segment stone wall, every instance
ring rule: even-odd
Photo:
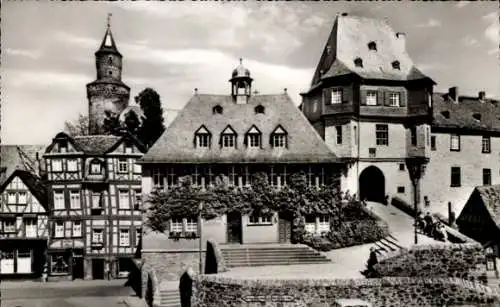
[[[165,281],[178,281],[180,277],[187,267],[191,266],[196,273],[199,274],[199,251],[195,250],[143,250],[142,254],[143,266],[143,271],[149,271],[153,268],[156,273],[156,275],[160,284]],[[202,252],[202,271],[204,267],[205,249]]]
[[[375,307],[393,307],[400,306],[411,307],[457,305],[474,304],[474,306],[498,306],[500,299],[499,293],[479,284],[454,278],[431,279],[402,277],[398,278],[329,280],[248,280],[225,278],[215,275],[205,275],[197,277],[194,283],[194,306],[202,307],[215,306],[227,307],[231,306],[283,306],[284,301],[287,307],[310,306],[329,306],[334,300],[344,298],[356,298],[370,302]]]
[[[404,249],[393,254],[389,254],[383,259],[379,259],[379,263],[375,266],[375,270],[382,276],[389,277],[412,277],[416,276],[433,278],[438,277],[454,277],[486,282],[486,257],[485,252],[481,245],[476,243],[454,244],[444,244],[426,245],[418,245],[414,246],[408,250]]]
[[[212,239],[208,239],[210,240],[207,240],[207,250],[205,260],[205,274],[207,274],[207,270],[212,271],[213,271],[212,265],[213,264],[209,263],[209,259],[214,260],[216,268],[216,272],[214,273],[220,273],[225,272],[229,270],[226,265],[222,252],[216,241]],[[209,268],[206,268],[208,264]]]

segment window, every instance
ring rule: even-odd
[[[342,89],[333,89],[331,93],[331,104],[341,104],[342,102]]]
[[[14,192],[8,192],[8,203],[11,204],[16,204],[17,202],[16,193]]]
[[[102,244],[104,241],[104,236],[103,229],[93,229],[92,232],[92,244]]]
[[[461,171],[460,167],[451,167],[451,187],[460,187],[461,185]]]
[[[274,148],[280,148],[285,147],[285,134],[273,134],[272,137],[272,144]]]
[[[101,195],[100,193],[93,193],[92,196],[92,208],[102,208]]]
[[[491,153],[491,140],[489,136],[483,136],[482,139],[482,153]]]
[[[405,169],[405,164],[404,163],[400,163],[399,165],[399,169],[400,171],[404,171]]]
[[[54,159],[50,162],[52,162],[52,171],[55,172],[62,172],[62,161],[58,159]]]
[[[259,106],[256,106],[254,110],[256,114],[264,114],[265,110],[265,108],[261,105],[257,105]]]
[[[411,140],[412,147],[413,146],[417,146],[417,136],[416,127],[414,126],[410,128]]]
[[[54,191],[54,210],[64,210],[65,208],[64,197],[64,193],[61,189],[60,191]]]
[[[68,266],[69,260],[69,254],[54,254],[52,255],[51,256],[51,274],[67,274],[69,271],[69,264]]]
[[[397,193],[405,193],[405,187],[403,186],[398,186],[397,189]]]
[[[121,209],[130,209],[130,205],[129,192],[128,190],[119,190],[119,201],[118,208]]]
[[[134,209],[139,210],[140,210],[142,202],[142,196],[141,191],[140,189],[136,189],[135,191],[134,189],[135,197]]]
[[[160,168],[154,168],[153,171],[153,183],[155,188],[163,188],[164,184],[164,174]]]
[[[79,209],[81,208],[80,197],[80,192],[78,191],[70,191],[70,208],[73,209]]]
[[[196,143],[197,147],[204,148],[210,147],[209,146],[209,135],[207,134],[198,134],[196,137],[197,141]]]
[[[307,233],[314,234],[316,229],[316,218],[313,216],[306,216],[305,219],[305,230]]]
[[[376,145],[380,145],[387,146],[389,145],[389,141],[388,126],[387,124],[376,124]]]
[[[63,221],[56,221],[55,224],[54,232],[54,236],[55,238],[59,238],[64,237],[64,225]]]
[[[142,168],[140,164],[134,163],[134,170],[133,170],[135,174],[142,174]]]
[[[319,221],[318,226],[317,233],[321,234],[325,232],[329,232],[330,230],[330,220],[329,216],[319,216],[318,219]]]
[[[26,204],[27,202],[27,193],[25,192],[18,192],[18,204]]]
[[[366,98],[366,105],[373,106],[377,105],[377,92],[375,91],[367,91]]]
[[[75,159],[71,159],[67,160],[67,171],[70,172],[76,172],[77,170],[77,160]]]
[[[186,232],[193,233],[197,233],[198,228],[198,224],[197,219],[193,218],[186,218]]]
[[[66,153],[68,149],[68,144],[66,140],[61,140],[58,145],[59,151],[61,153]]]
[[[398,93],[390,93],[389,96],[389,100],[390,106],[395,107],[399,107],[400,105],[400,94]]]
[[[108,64],[112,64],[112,58],[110,55],[108,58]]]
[[[170,233],[171,232],[176,232],[181,233],[183,230],[183,222],[182,218],[173,218],[171,221]]]
[[[436,136],[431,136],[431,150],[435,151],[436,149]]]
[[[213,114],[221,114],[223,113],[223,109],[220,105],[216,105],[218,106],[213,107]]]
[[[127,144],[124,144],[125,153],[133,153],[133,148],[130,143],[125,143]]]
[[[120,229],[119,246],[123,247],[127,247],[130,246],[130,234],[129,229]]]
[[[483,185],[491,185],[491,169],[484,168],[483,171]]]
[[[101,174],[102,172],[101,163],[97,161],[92,161],[90,165],[90,174]]]
[[[260,147],[261,141],[260,143],[261,136],[260,134],[252,133],[247,135],[247,142],[248,146],[252,148],[256,148]]]
[[[72,231],[73,233],[73,237],[82,237],[82,228],[81,221],[73,221],[73,227]]]
[[[394,69],[400,70],[400,62],[398,61],[394,61],[391,63],[393,68]]]
[[[235,147],[235,135],[233,134],[223,134],[222,137],[222,147]]]
[[[372,158],[376,157],[376,148],[369,148],[369,157]]]
[[[142,235],[142,228],[136,228],[135,235],[135,243],[137,247],[139,243]]]
[[[355,60],[354,58],[354,63],[356,67],[358,67],[362,68],[363,66],[363,62],[361,58],[356,58]]]
[[[128,160],[124,158],[122,158],[118,160],[118,172],[121,173],[127,173],[128,171]]]
[[[272,216],[273,215],[269,214],[262,215],[253,214],[249,216],[249,223],[250,225],[265,224],[272,224]]]
[[[5,219],[3,222],[3,229],[5,233],[11,233],[16,232],[16,220],[14,219]]]
[[[460,136],[458,135],[450,135],[450,151],[460,151]]]
[[[376,43],[372,41],[373,42],[369,42],[368,45],[368,49],[371,50],[376,51],[377,49]]]
[[[336,139],[337,144],[342,144],[342,126],[336,126],[336,138],[337,140]]]

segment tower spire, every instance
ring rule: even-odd
[[[107,29],[110,29],[110,25],[112,14],[113,13],[108,13],[107,16]]]

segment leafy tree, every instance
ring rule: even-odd
[[[78,118],[74,121],[66,121],[64,125],[64,130],[68,135],[73,136],[71,137],[78,136],[89,135],[89,120],[88,116],[80,114],[79,114]]]
[[[159,94],[154,90],[150,88],[146,88],[135,97],[135,101],[139,104],[144,114],[142,121],[142,125],[139,130],[138,137],[148,148],[152,146],[165,130],[163,114],[163,110],[161,106],[161,102]]]
[[[124,125],[127,131],[136,136],[138,132],[140,127],[140,121],[136,113],[132,111],[129,111],[125,116],[124,121]]]

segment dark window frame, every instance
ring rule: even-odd
[[[376,134],[376,145],[379,146],[389,146],[389,126],[386,124],[376,124],[375,130]]]
[[[451,167],[451,174],[450,187],[461,187],[461,168],[459,167]]]

